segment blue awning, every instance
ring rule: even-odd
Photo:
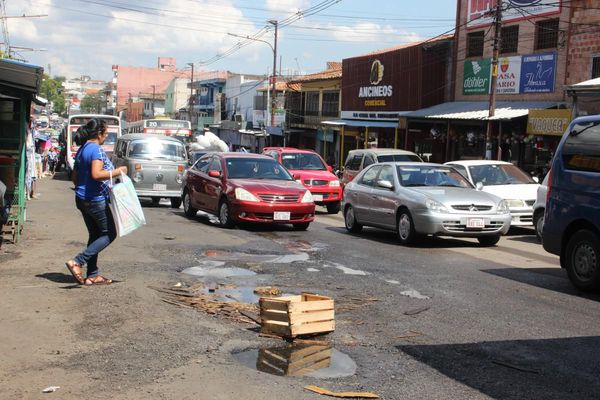
[[[343,119],[338,120],[322,121],[322,125],[339,126],[362,127],[389,128],[394,128],[398,127],[398,122],[382,121],[363,120]]]

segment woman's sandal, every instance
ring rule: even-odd
[[[68,260],[65,264],[68,269],[74,278],[79,284],[83,285],[84,283],[84,278],[83,278],[81,265],[72,260]]]
[[[113,283],[113,280],[104,277],[100,275],[98,275],[93,277],[89,277],[85,279],[84,285],[88,286],[97,285],[109,285]]]

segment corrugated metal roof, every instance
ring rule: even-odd
[[[596,78],[571,85],[570,87],[574,88],[589,87],[600,87],[600,77]]]
[[[492,118],[488,118],[489,102],[485,101],[470,102],[468,101],[459,101],[457,102],[449,102],[407,113],[402,116],[409,118],[437,119],[450,120],[456,119],[463,120],[507,120],[528,115],[529,109],[546,109],[558,106],[558,102],[530,101],[525,102],[515,101],[500,101],[496,103],[495,114]]]
[[[324,121],[321,123],[325,125],[340,126],[365,127],[394,128],[398,126],[398,122],[380,121],[359,120],[343,119],[336,120]]]

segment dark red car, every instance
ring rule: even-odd
[[[217,216],[222,227],[231,227],[240,222],[278,224],[292,224],[296,230],[305,230],[314,219],[315,207],[311,193],[302,185],[294,180],[287,170],[271,157],[256,154],[242,153],[210,153],[203,156],[185,172],[182,196],[185,214],[189,217],[194,217],[199,209]]]

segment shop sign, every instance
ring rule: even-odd
[[[498,60],[498,72],[496,88],[496,94],[515,94],[519,93],[521,70],[521,56],[515,56],[513,57],[503,57]]]
[[[379,107],[386,106],[386,102],[385,99],[370,100],[369,98],[391,97],[393,94],[393,89],[392,85],[378,85],[382,82],[384,75],[384,66],[380,60],[377,59],[373,61],[369,78],[369,82],[372,86],[363,86],[359,88],[358,98],[368,98],[364,102],[364,107]]]
[[[527,128],[527,133],[533,135],[541,135],[562,136],[566,130],[571,120],[572,112],[570,109],[554,109],[552,110],[529,110]]]
[[[559,13],[560,13],[562,0],[502,0],[503,7],[502,16],[502,22],[511,22]],[[494,19],[494,11],[499,0],[468,0],[467,19],[467,29],[490,25]]]
[[[491,59],[482,59],[484,60],[469,61],[465,61],[463,71],[464,71],[463,80],[463,95],[488,94],[490,90],[490,80],[491,78],[490,73]]]
[[[554,85],[556,65],[556,52],[550,52],[548,53],[541,53],[526,55],[522,57],[520,91],[520,93],[549,93],[554,91]]]

